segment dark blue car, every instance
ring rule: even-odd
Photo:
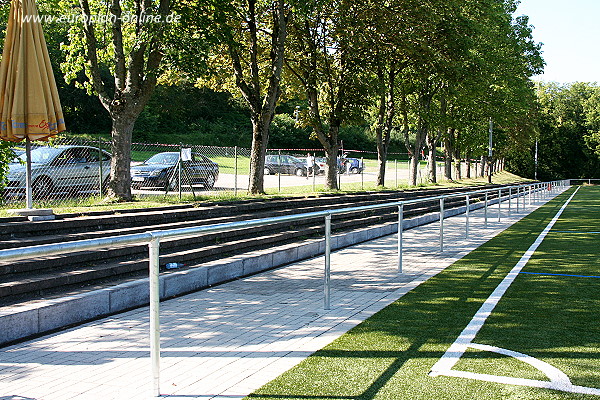
[[[340,158],[338,161],[338,169],[339,173],[347,173],[358,174],[364,171],[364,163],[359,159],[355,158],[351,158],[345,157],[347,158]]]

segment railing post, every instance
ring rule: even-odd
[[[331,242],[331,214],[327,214],[325,218],[325,260],[324,283],[324,310],[330,310],[330,274]]]
[[[498,191],[498,222],[501,222],[501,203],[502,199],[501,190],[500,188]]]
[[[511,212],[512,194],[512,187],[509,187],[508,190],[508,215],[510,218]]]
[[[403,265],[402,267],[403,262],[402,258],[403,248],[403,222],[404,204],[400,204],[398,207],[398,273],[402,275]]]
[[[153,393],[156,397],[160,396],[160,327],[159,312],[160,292],[159,269],[159,262],[160,244],[158,238],[152,238],[149,244],[149,261],[150,305],[150,344],[151,366],[153,385]]]
[[[486,190],[485,194],[484,207],[484,228],[487,228],[488,224],[488,193]]]
[[[530,207],[532,203],[532,185],[529,185],[528,188],[529,190],[528,201]]]
[[[466,219],[465,226],[465,238],[468,239],[469,235],[469,226],[470,206],[470,199],[469,195],[466,195],[466,206],[465,215]]]
[[[439,233],[440,237],[439,239],[440,247],[440,252],[443,252],[443,247],[444,243],[443,241],[444,221],[444,213],[445,215],[444,208],[444,199],[443,197],[439,199],[440,209],[440,214],[439,218],[440,224],[440,229]]]
[[[516,212],[519,213],[520,197],[520,186],[517,186],[516,201]]]

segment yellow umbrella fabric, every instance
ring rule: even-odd
[[[27,138],[31,140],[44,140],[65,130],[64,118],[41,24],[39,19],[35,0],[12,0],[0,70],[0,139],[17,142]]]

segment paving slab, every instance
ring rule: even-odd
[[[489,211],[488,228],[484,228],[483,210],[472,211],[470,215],[470,237],[465,239],[465,218],[463,214],[444,220],[444,252],[439,249],[439,222],[404,231],[403,273],[398,275],[397,256],[397,235],[392,235],[369,241],[331,253],[331,310],[324,309],[323,292],[324,256],[317,257],[167,301],[161,302],[161,396],[170,399],[241,399],[290,368],[465,255],[544,203],[544,198],[516,214],[514,203],[509,217],[507,202],[503,203],[501,222],[497,217],[497,207]],[[67,399],[153,399],[149,347],[149,309],[144,307],[29,341],[0,349],[0,399],[62,400]],[[270,262],[258,259],[251,262]]]

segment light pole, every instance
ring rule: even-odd
[[[537,180],[538,159],[538,139],[536,139],[535,146],[534,166],[534,179]]]

